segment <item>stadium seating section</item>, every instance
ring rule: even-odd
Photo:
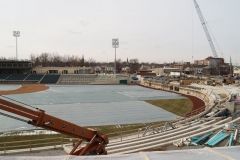
[[[16,84],[26,83],[24,84],[31,83],[51,84],[115,84],[123,80],[127,82],[127,76],[123,76],[122,74],[121,76],[117,75],[114,79],[114,75],[108,75],[88,74],[0,74],[0,83],[5,84],[11,84],[18,83]]]

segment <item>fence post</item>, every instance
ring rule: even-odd
[[[32,144],[30,139],[30,153],[32,150]]]
[[[61,137],[61,146],[63,149],[63,137]]]
[[[56,149],[55,137],[54,140],[54,149]]]
[[[6,143],[4,141],[4,154],[6,154]]]

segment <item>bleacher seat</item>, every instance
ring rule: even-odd
[[[84,74],[64,74],[62,75],[61,75],[58,81],[59,84],[92,84],[92,82],[94,82],[97,76],[94,74],[90,75]]]
[[[42,74],[30,74],[25,80],[29,81],[30,80],[36,80],[40,81],[44,75]]]
[[[10,74],[0,74],[0,80],[3,80],[10,76]]]
[[[20,80],[24,80],[28,75],[29,74],[11,74],[10,76],[5,79],[8,80],[18,80],[16,81]]]
[[[59,74],[46,74],[40,82],[41,84],[45,84],[54,83],[52,84],[57,83],[58,80],[60,76]]]

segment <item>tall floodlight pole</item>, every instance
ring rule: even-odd
[[[112,47],[115,48],[115,57],[114,70],[114,74],[116,74],[116,48],[119,48],[119,39],[112,39]]]
[[[13,31],[13,36],[15,36],[16,38],[16,60],[18,60],[17,49],[17,37],[21,37],[20,36],[20,31]]]

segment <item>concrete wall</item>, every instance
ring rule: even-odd
[[[177,68],[154,68],[154,70],[157,76],[158,75],[170,74],[170,72],[175,72],[180,70]]]
[[[225,107],[232,113],[236,112],[235,111],[234,106],[235,108],[235,102],[233,101],[231,102],[225,102]]]
[[[225,107],[232,113],[236,113],[240,111],[240,102],[234,101],[230,101],[232,102],[225,102]]]
[[[38,74],[48,74],[49,72],[49,70],[57,70],[58,72],[58,74],[64,74],[66,70],[67,72],[67,74],[79,74],[79,73],[84,74],[89,74],[91,69],[93,68],[90,67],[35,67],[31,69],[32,73],[34,71]],[[78,73],[76,73],[77,71]]]

